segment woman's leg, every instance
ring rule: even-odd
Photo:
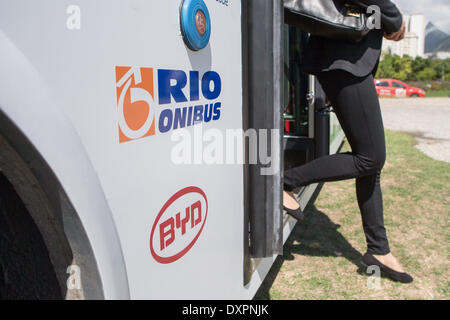
[[[317,77],[332,104],[341,125],[351,146],[352,152],[343,153],[322,157],[301,166],[286,171],[284,177],[286,189],[291,189],[298,186],[305,186],[311,183],[342,180],[352,178],[357,178],[356,187],[358,202],[362,216],[364,230],[368,246],[368,252],[373,254],[384,255],[390,252],[383,220],[383,211],[381,190],[379,180],[380,173],[385,161],[385,147],[384,130],[379,102],[372,75],[362,78],[358,78],[344,71],[337,70],[323,73]]]
[[[390,250],[384,225],[382,195],[380,183],[380,172],[361,177],[356,178],[356,192],[358,203],[362,217],[362,222],[367,244],[367,252],[371,254],[380,255],[384,255],[389,254]]]
[[[378,99],[374,85],[372,75],[364,78],[358,78],[344,71],[336,70],[335,71],[325,72],[319,75],[318,79],[332,104],[338,119],[352,149],[352,152],[340,153],[316,159],[302,166],[290,169],[285,171],[284,182],[287,189],[303,186],[318,182],[335,181],[359,177],[374,173],[382,169],[385,159],[385,150],[384,131]]]

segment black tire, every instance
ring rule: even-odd
[[[415,94],[411,94],[410,97],[413,98],[419,98],[420,96],[418,94],[414,93]]]
[[[0,299],[63,299],[56,275],[50,259],[48,251],[41,234],[26,208],[14,189],[12,185],[0,171]]]

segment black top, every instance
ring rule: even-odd
[[[335,69],[340,69],[351,73],[358,77],[362,77],[373,72],[377,65],[380,57],[383,37],[383,32],[390,33],[400,30],[402,23],[402,15],[396,6],[390,0],[348,0],[351,2],[365,9],[371,5],[376,5],[380,8],[381,14],[381,30],[374,29],[367,34],[364,39],[357,43],[352,43],[343,41],[328,39],[316,36],[311,36],[302,57],[301,64],[302,71],[312,74],[316,74],[322,71],[327,71]]]

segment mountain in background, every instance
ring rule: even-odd
[[[425,44],[425,53],[431,53],[441,51],[446,51],[450,52],[450,35],[442,31],[433,24],[434,23],[429,22],[426,27]]]

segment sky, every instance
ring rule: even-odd
[[[443,31],[450,34],[450,0],[393,0],[400,8],[402,12],[409,13],[419,13],[424,14],[426,18],[430,21],[436,26]]]

